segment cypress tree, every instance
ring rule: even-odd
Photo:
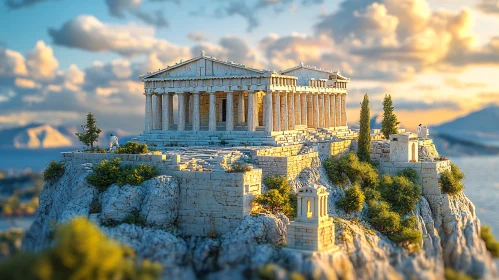
[[[361,104],[360,119],[360,130],[358,142],[358,148],[357,155],[360,161],[366,162],[370,162],[370,111],[368,95],[365,93],[363,101]]]
[[[384,99],[383,102],[383,110],[384,110],[382,123],[381,132],[384,135],[385,139],[388,139],[390,134],[396,134],[398,133],[397,126],[397,117],[394,113],[394,109],[393,102],[392,103],[391,95],[387,94]]]
[[[83,132],[81,133],[75,133],[75,134],[83,144],[89,146],[91,151],[93,150],[95,141],[96,142],[98,142],[98,138],[101,132],[101,129],[96,126],[96,120],[92,113],[90,111],[87,115],[87,121],[86,125],[82,125]]]

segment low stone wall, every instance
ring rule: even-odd
[[[159,163],[166,161],[166,155],[158,154],[121,154],[95,153],[73,152],[61,152],[61,161],[72,161],[77,164],[90,163],[95,164],[105,159],[112,160],[116,158],[120,158],[122,164],[131,164],[133,165],[142,163],[146,163],[150,164]]]
[[[251,213],[252,207],[252,201],[255,196],[261,194],[261,187],[262,169],[252,169],[254,170],[243,173],[209,172],[175,171],[170,174],[178,179],[180,187],[178,224],[182,234],[190,236],[200,236],[219,235],[231,231],[239,225],[243,218]]]
[[[304,169],[312,166],[314,158],[318,158],[318,152],[311,152],[303,154],[298,154],[302,147],[302,145],[295,145],[291,146],[287,146],[257,151],[257,159],[258,165],[263,171],[263,177],[274,175],[272,176],[279,175],[284,176],[289,180],[295,179],[301,172]]]
[[[327,156],[338,155],[342,153],[350,151],[352,147],[352,143],[356,142],[356,141],[345,139],[345,140],[333,142],[329,142],[319,143],[317,144],[319,156],[324,157],[322,156]]]

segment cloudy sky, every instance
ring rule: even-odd
[[[397,113],[404,125],[411,127],[418,123],[437,124],[499,102],[499,0],[215,0],[211,1],[179,0],[4,0],[0,7],[0,128],[23,125],[28,123],[71,124],[83,123],[85,112],[94,111],[102,128],[119,128],[136,133],[143,129],[143,87],[137,78],[139,74],[161,68],[198,55],[201,49],[208,55],[245,64],[253,67],[278,70],[294,66],[300,62],[341,72],[350,78],[348,106],[349,123],[354,125],[358,118],[359,103],[364,93],[370,94],[372,113],[379,112],[383,95],[393,95]]]

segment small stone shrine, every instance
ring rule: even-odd
[[[292,249],[308,251],[328,251],[334,247],[334,225],[333,218],[329,217],[328,210],[328,193],[325,187],[317,184],[312,184],[298,189],[297,199],[298,203],[297,208],[297,215],[296,219],[288,224],[287,239],[287,246]]]

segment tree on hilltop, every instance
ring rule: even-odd
[[[394,108],[393,103],[391,97],[391,95],[387,94],[384,99],[383,102],[383,110],[384,110],[382,123],[381,132],[384,135],[385,139],[388,139],[390,134],[396,134],[398,133],[397,126],[398,122],[397,121],[397,117],[394,113]]]
[[[360,161],[366,162],[370,162],[370,137],[370,111],[368,95],[365,93],[363,101],[361,104],[360,119],[360,129],[358,143],[358,148],[357,155]]]
[[[83,130],[83,132],[79,133],[80,132],[75,133],[75,134],[83,144],[87,145],[92,151],[94,147],[94,143],[98,142],[98,138],[102,130],[96,126],[96,120],[94,116],[90,111],[87,115],[87,120],[86,124],[81,126]]]

